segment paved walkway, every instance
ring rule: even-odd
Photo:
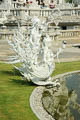
[[[60,62],[67,62],[72,61],[76,61],[80,60],[80,48],[70,47],[66,47],[63,52],[63,53],[60,54],[59,57]],[[0,40],[0,61],[6,61],[7,60],[9,56],[13,55],[14,53],[10,48],[10,46],[9,46],[7,41],[5,40]],[[55,52],[56,52],[58,48],[56,46],[52,46],[53,48],[52,47],[54,53]],[[57,60],[58,59],[54,60],[57,61]]]
[[[78,48],[67,48],[63,51],[64,52],[60,54],[59,57],[60,62],[65,62],[78,61],[80,60],[80,49]],[[4,45],[4,47],[0,45],[0,61],[6,61],[7,60],[9,56],[13,55],[14,52],[10,50],[7,46]],[[56,58],[55,61],[58,61]]]
[[[61,62],[67,62],[76,61],[80,60],[80,49],[78,48],[71,47],[69,48],[66,47],[63,51],[59,56],[60,63]],[[54,60],[57,61],[57,60],[58,59]],[[56,52],[56,49],[55,50]]]

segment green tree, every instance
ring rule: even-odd
[[[73,0],[64,0],[67,2],[72,3]]]

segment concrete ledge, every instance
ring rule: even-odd
[[[64,76],[65,76],[76,73],[80,72],[80,70],[75,71],[69,72],[68,72],[61,74],[55,76],[51,79],[54,80],[60,78]]]
[[[46,87],[40,86],[38,87],[36,87],[33,91],[30,97],[30,106],[32,110],[39,120],[54,120],[56,119],[52,118],[52,116],[48,114],[44,108],[43,108],[41,100],[43,91],[45,88]],[[76,71],[68,72],[66,73],[57,75],[53,77],[53,80],[60,78],[67,75],[75,73],[80,72],[80,70]]]
[[[48,114],[43,107],[42,104],[41,100],[43,91],[45,87],[40,86],[36,88],[35,88],[30,97],[30,105],[32,110],[39,120],[54,120],[51,115]]]

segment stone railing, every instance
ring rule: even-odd
[[[80,30],[61,30],[61,32],[60,30],[61,34],[62,35],[55,37],[56,42],[57,40],[62,41],[66,41],[68,45],[69,44],[77,44],[75,43],[80,44]]]
[[[80,30],[61,30],[62,36],[61,34],[61,38],[68,37],[66,38],[75,37],[79,37],[80,35]]]
[[[39,9],[41,8],[37,9],[30,9],[23,7],[25,8],[15,8],[14,10],[14,8],[10,10],[11,14],[15,16],[22,16],[20,15],[24,12],[29,14],[28,15],[32,16],[35,15],[44,17],[48,17],[50,14],[51,16],[51,14],[53,10],[48,8],[49,9]],[[75,16],[80,16],[80,8],[73,8],[71,9],[61,9],[63,17],[64,16],[72,16],[77,15]],[[0,8],[0,12],[4,11],[8,11],[5,9]]]
[[[0,32],[0,40],[12,40],[14,35],[13,32]]]
[[[69,44],[75,43],[73,44],[77,43],[76,42],[80,44],[80,30],[60,30],[61,34],[60,36],[55,36],[54,38],[53,33],[54,32],[49,32],[50,37],[53,38],[55,39],[53,40],[62,41],[66,41],[64,40],[68,41]],[[12,40],[14,35],[14,33],[9,31],[3,31],[5,32],[0,32],[0,40]]]
[[[28,14],[30,16],[34,16],[34,15],[46,17],[50,15],[51,15],[52,10],[50,9],[33,9],[19,8],[14,8],[16,9],[11,9],[10,12],[13,16],[21,16],[24,12]],[[8,11],[5,9],[0,9],[0,12],[4,11]]]

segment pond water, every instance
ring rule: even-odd
[[[80,120],[80,73],[73,73],[75,74],[68,75],[61,78],[59,78],[61,85],[59,86],[48,88],[46,86],[44,92],[43,90],[42,99],[42,103],[45,110],[56,120]]]
[[[66,84],[69,90],[72,90],[70,89],[75,90],[76,93],[78,97],[77,96],[77,101],[80,105],[80,73],[74,73],[76,74],[69,75],[65,77],[66,81]],[[76,120],[80,120],[80,116],[79,112],[75,109],[72,109],[71,107],[71,111],[75,119]]]

